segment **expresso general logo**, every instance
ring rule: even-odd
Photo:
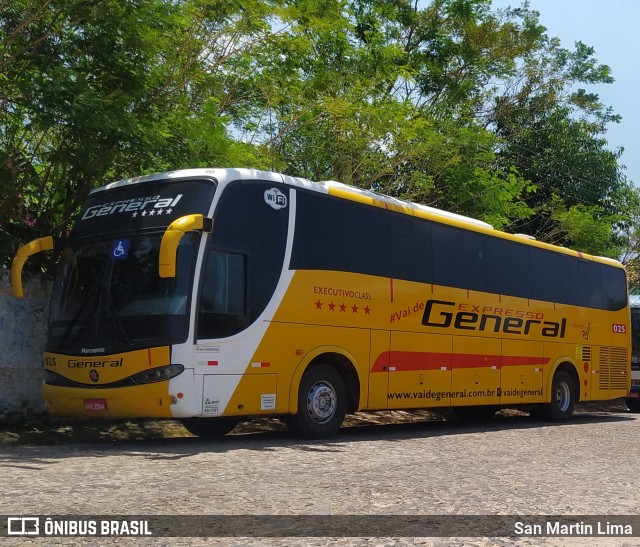
[[[452,327],[456,329],[468,331],[490,332],[517,335],[538,335],[554,338],[565,338],[567,319],[563,317],[560,322],[544,321],[544,315],[531,312],[513,311],[514,315],[509,316],[500,314],[494,309],[493,313],[477,312],[459,308],[464,305],[458,305],[454,302],[438,300],[428,300],[425,305],[425,310],[422,321],[423,326],[443,328]]]
[[[184,195],[180,194],[174,197],[166,198],[159,195],[150,196],[121,200],[88,207],[82,216],[81,220],[85,220],[97,217],[102,217],[125,213],[131,213],[131,217],[135,217],[158,216],[164,214],[171,214],[174,208]]]

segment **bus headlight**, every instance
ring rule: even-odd
[[[131,376],[132,381],[137,384],[145,384],[158,382],[170,379],[178,375],[183,372],[184,366],[180,364],[172,364],[166,366],[158,367],[142,371]]]
[[[44,372],[44,383],[49,385],[61,387],[77,387],[81,385],[78,383],[68,379],[59,374],[52,372],[54,371],[46,370]]]

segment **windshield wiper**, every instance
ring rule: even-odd
[[[76,312],[69,322],[60,343],[60,347],[63,348],[74,339],[72,334],[76,326],[81,319],[87,319],[95,314],[95,322],[94,333],[99,332],[99,325],[102,318],[109,318],[120,341],[125,346],[130,346],[131,342],[118,315],[116,308],[110,293],[110,282],[113,271],[113,265],[106,261],[102,266],[97,277],[99,281],[91,290],[80,304]],[[90,326],[84,325],[85,330]]]
[[[80,304],[77,310],[69,322],[66,328],[59,346],[62,348],[66,347],[66,344],[71,341],[71,335],[76,325],[81,317],[90,317],[99,308],[100,294],[101,292],[100,285],[98,285],[93,287],[84,300]],[[92,305],[89,309],[87,305],[92,301]],[[82,313],[88,309],[87,314]]]
[[[101,284],[100,296],[99,301],[104,300],[103,308],[105,317],[109,317],[120,339],[124,346],[130,346],[131,342],[121,321],[115,306],[111,293],[110,283],[113,273],[113,261],[108,269],[108,275],[104,275]]]

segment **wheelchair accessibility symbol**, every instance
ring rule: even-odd
[[[126,259],[129,251],[130,239],[124,239],[122,240],[116,240],[113,244],[111,252],[111,256],[116,260]]]

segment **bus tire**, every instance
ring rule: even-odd
[[[204,439],[215,439],[220,438],[231,432],[239,422],[239,418],[229,417],[221,417],[217,418],[185,418],[181,420],[183,425],[191,434]]]
[[[572,416],[577,397],[577,387],[575,381],[569,373],[563,370],[559,370],[554,376],[552,384],[551,398],[551,402],[541,406],[544,417],[548,420],[554,422],[565,422]]]
[[[298,436],[310,439],[322,439],[334,436],[345,418],[347,403],[347,391],[343,378],[335,368],[327,365],[315,365],[308,369],[303,376],[300,383],[298,395],[298,412],[288,417],[287,422],[290,430]]]
[[[631,399],[627,398],[625,401],[626,405],[628,409],[631,413],[640,413],[640,399]]]

